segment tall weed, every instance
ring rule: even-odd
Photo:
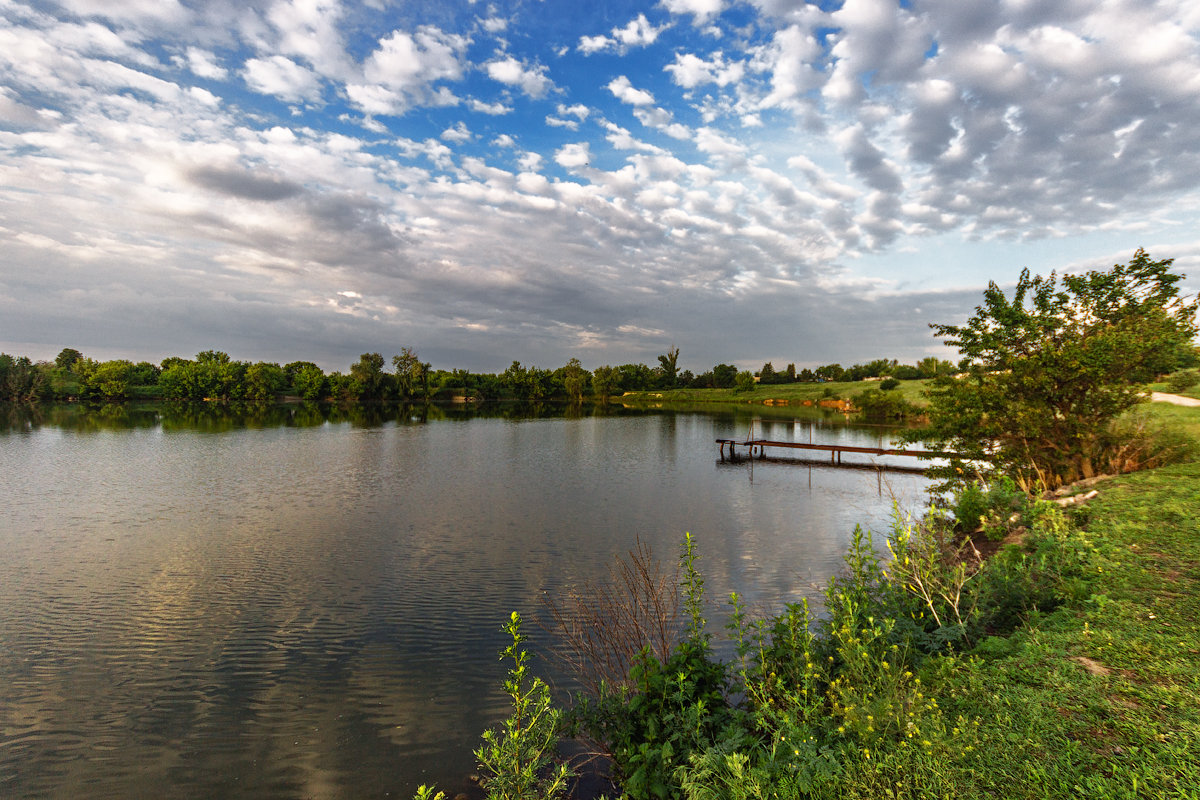
[[[638,655],[626,681],[619,685],[601,684],[599,697],[594,703],[582,698],[575,710],[576,724],[594,741],[600,744],[612,758],[614,770],[626,797],[663,799],[683,797],[675,772],[697,755],[737,729],[736,713],[728,701],[729,680],[727,667],[712,655],[704,615],[704,582],[697,566],[698,556],[692,536],[686,535],[680,558],[682,601],[688,622],[685,636],[664,658],[646,646]]]
[[[484,743],[475,753],[484,774],[483,783],[489,800],[549,800],[563,795],[570,773],[566,764],[554,763],[560,728],[561,711],[553,707],[548,686],[539,678],[528,676],[528,654],[523,647],[525,638],[521,633],[521,618],[514,611],[504,629],[512,638],[512,643],[502,651],[501,658],[513,661],[504,687],[512,702],[512,714],[502,724],[499,730],[488,730],[483,733]]]

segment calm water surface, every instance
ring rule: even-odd
[[[452,793],[465,790],[480,732],[505,716],[499,627],[513,609],[534,620],[544,615],[542,599],[604,573],[613,556],[642,541],[672,560],[685,530],[697,538],[710,599],[737,590],[766,610],[809,595],[836,570],[855,523],[885,528],[892,496],[919,507],[925,482],[920,476],[780,463],[720,463],[714,438],[745,436],[751,417],[694,413],[641,413],[582,418],[350,421],[303,426],[161,419],[151,413],[112,427],[74,416],[57,423],[15,424],[0,436],[0,797],[350,798],[410,797],[418,783],[434,781]],[[887,432],[789,418],[755,423],[770,438],[875,445]],[[550,645],[532,622],[527,627],[540,651]],[[537,660],[537,671],[555,679],[552,662]]]

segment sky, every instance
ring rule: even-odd
[[[343,371],[365,351],[391,356],[407,345],[436,368],[502,371],[512,360],[552,369],[577,356],[586,367],[645,361],[678,346],[681,367],[849,364],[880,358],[956,357],[927,327],[966,319],[990,279],[1011,286],[1024,266],[1039,274],[1106,267],[1128,260],[1139,246],[1189,275],[1186,291],[1200,289],[1200,5],[1192,0],[844,0],[666,0],[651,2],[404,0],[0,0],[0,351],[47,359],[69,346],[95,358],[164,359],[216,348],[242,360],[307,361]]]

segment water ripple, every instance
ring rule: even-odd
[[[702,566],[714,597],[734,588],[767,607],[808,592],[835,567],[854,522],[885,518],[891,500],[876,493],[876,476],[784,467],[746,472],[715,468],[712,439],[730,434],[717,417],[640,417],[511,423],[493,420],[355,429],[347,425],[233,430],[217,434],[156,428],[89,434],[44,427],[0,442],[0,493],[7,501],[0,529],[0,783],[4,798],[149,796],[259,798],[410,796],[417,783],[435,781],[454,792],[471,770],[480,731],[505,716],[501,625],[512,609],[535,618],[543,595],[602,574],[613,554],[626,552],[640,539],[671,560],[684,529],[700,537]],[[534,668],[555,678],[551,662],[538,660]]]

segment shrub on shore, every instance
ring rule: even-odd
[[[1094,549],[1054,505],[1043,502],[1030,510],[1025,541],[986,561],[954,530],[952,520],[936,512],[919,521],[897,515],[884,548],[877,547],[868,531],[856,530],[842,573],[828,585],[823,615],[815,615],[806,602],[790,605],[776,616],[753,620],[734,594],[729,632],[737,653],[728,664],[715,657],[705,624],[703,583],[694,542],[687,536],[680,565],[685,628],[667,653],[647,647],[637,654],[624,682],[601,681],[590,696],[577,696],[558,733],[583,735],[611,760],[613,776],[625,797],[635,799],[760,797],[835,798],[940,794],[953,788],[941,767],[977,747],[976,722],[944,714],[927,681],[943,659],[954,660],[990,636],[1001,635],[1081,594]],[[504,764],[493,760],[486,765],[496,775]]]

